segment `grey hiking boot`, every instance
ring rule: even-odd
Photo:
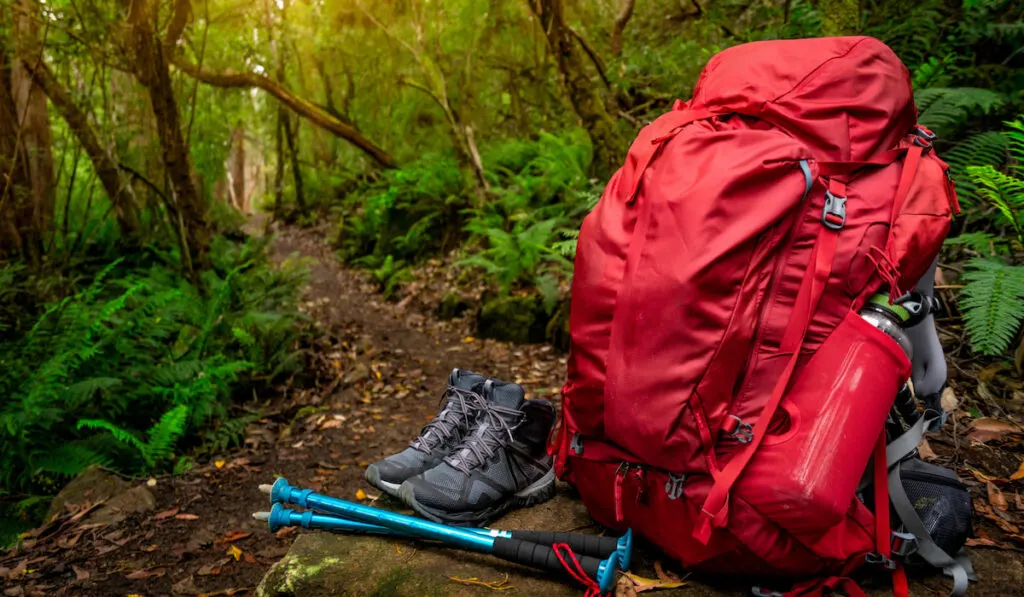
[[[555,421],[555,411],[550,402],[542,399],[524,400],[524,391],[517,384],[488,379],[480,390],[486,404],[469,434],[439,465],[405,481],[399,489],[399,497],[420,515],[432,521],[461,526],[484,526],[511,509],[538,504],[554,496],[555,478],[551,458],[547,453],[547,440]]]
[[[422,429],[418,437],[404,450],[368,466],[364,476],[371,485],[397,497],[400,485],[406,480],[438,465],[453,448],[460,443],[474,422],[483,405],[483,400],[477,391],[486,378],[473,372],[455,369],[449,375],[448,386],[443,397],[444,405],[438,415]]]

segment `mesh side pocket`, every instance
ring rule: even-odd
[[[935,543],[948,554],[955,555],[964,545],[967,539],[973,532],[971,519],[973,510],[970,494],[966,488],[952,471],[914,458],[901,463],[901,476],[903,485],[910,501]]]
[[[953,471],[946,468],[928,463],[914,457],[899,463],[902,485],[913,507],[933,540],[943,551],[952,556],[959,552],[973,532],[972,521],[973,507],[969,492]],[[874,485],[868,485],[858,492],[858,498],[874,513]],[[890,515],[894,525],[900,520],[895,510],[891,508]],[[895,528],[900,531],[905,529]]]

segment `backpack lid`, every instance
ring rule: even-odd
[[[754,42],[729,48],[714,56],[705,67],[694,90],[690,109],[707,108],[715,112],[735,112],[768,120],[807,144],[814,158],[823,161],[865,161],[880,152],[895,148],[902,137],[911,131],[916,123],[916,111],[909,71],[890,48],[877,39],[861,36]]]

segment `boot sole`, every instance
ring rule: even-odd
[[[488,526],[491,522],[514,509],[533,506],[544,502],[554,497],[556,488],[554,471],[550,470],[536,482],[503,500],[482,510],[461,512],[447,512],[427,507],[416,501],[413,486],[408,483],[403,483],[400,488],[398,497],[422,517],[435,522],[454,526],[473,527]]]
[[[370,465],[365,472],[365,479],[372,485],[394,497],[401,499],[399,494],[400,484],[387,482],[380,479],[380,475],[376,466]]]

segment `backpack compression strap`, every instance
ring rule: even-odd
[[[743,451],[732,458],[719,473],[704,503],[693,536],[705,545],[710,539],[712,528],[725,526],[728,519],[728,497],[731,489],[757,450],[766,435],[766,431],[785,393],[800,356],[800,348],[808,326],[830,276],[838,239],[839,228],[823,224],[818,233],[811,258],[813,269],[811,275],[805,275],[797,295],[792,315],[783,337],[781,352],[792,352],[786,367],[774,386],[772,393],[755,425],[753,438]],[[833,177],[829,182],[829,193],[835,197],[846,198],[846,185]]]

